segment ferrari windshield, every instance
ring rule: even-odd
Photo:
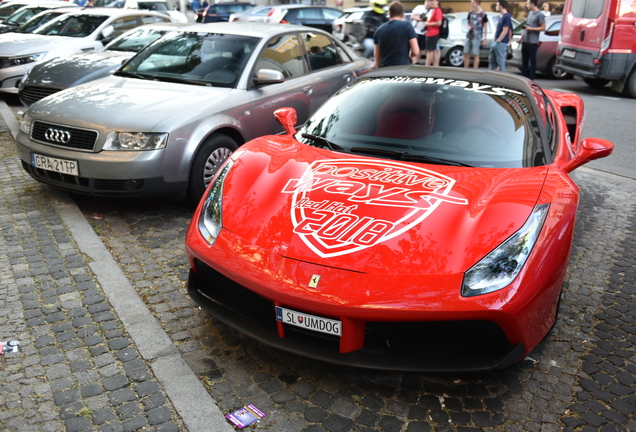
[[[296,136],[299,141],[311,145],[382,158],[451,165],[506,168],[535,166],[547,163],[532,106],[527,95],[520,91],[481,83],[424,77],[382,77],[363,79],[342,90],[322,106],[307,122]]]
[[[108,17],[107,15],[89,15],[85,14],[79,15],[73,15],[69,14],[52,21],[34,32],[36,34],[55,36],[78,37],[86,37],[93,33]]]
[[[246,63],[260,40],[259,38],[236,35],[218,34],[203,32],[174,32],[157,41],[146,49],[142,51],[115,74],[142,79],[148,79],[225,87],[233,87],[241,75]]]

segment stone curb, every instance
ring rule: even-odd
[[[152,369],[189,431],[208,431],[229,432],[234,430],[229,424],[216,404],[195,374],[183,359],[170,338],[149,310],[119,266],[71,198],[63,191],[47,188],[47,192],[80,250],[93,260],[89,265],[107,296],[109,301],[144,359]],[[3,100],[0,100],[0,115],[15,139],[19,130],[19,124],[10,109]]]

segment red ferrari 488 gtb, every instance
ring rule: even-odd
[[[586,162],[610,155],[614,144],[598,138],[580,138],[585,109],[578,95],[544,90],[526,78],[495,72],[409,66],[375,70],[343,88],[297,130],[294,109],[280,109],[275,113],[287,134],[260,137],[241,146],[220,169],[203,198],[189,228],[186,244],[191,267],[188,285],[190,295],[212,315],[241,332],[280,349],[334,363],[362,367],[418,371],[486,370],[503,368],[524,358],[545,336],[555,322],[573,236],[580,192],[570,173]]]

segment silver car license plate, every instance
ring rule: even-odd
[[[75,176],[79,176],[78,161],[72,160],[54,158],[33,153],[31,155],[31,162],[34,167],[46,170]]]
[[[276,307],[276,320],[288,324],[307,329],[337,336],[341,336],[342,332],[342,325],[341,321],[326,318],[308,314],[280,307]]]
[[[576,57],[576,52],[571,50],[565,49],[564,49],[562,53],[562,56],[567,58],[571,58],[572,59]]]

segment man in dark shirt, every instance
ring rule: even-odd
[[[418,62],[420,57],[420,51],[417,40],[417,36],[411,23],[404,20],[404,6],[398,1],[393,1],[389,7],[389,21],[380,26],[376,31],[374,37],[375,48],[374,53],[376,68],[399,65],[406,65]]]
[[[508,4],[507,0],[499,0],[497,4],[497,9],[501,15],[498,22],[495,34],[495,39],[491,45],[489,59],[489,69],[493,70],[499,67],[500,71],[505,72],[507,47],[512,33],[512,25],[511,16],[507,9],[508,8]]]

